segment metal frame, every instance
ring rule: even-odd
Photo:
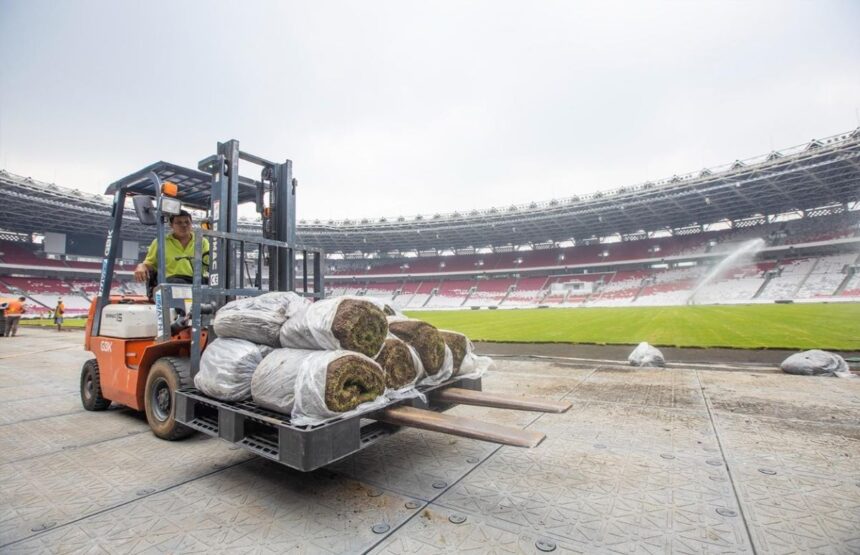
[[[119,188],[114,195],[112,210],[112,224],[109,228],[106,238],[98,291],[98,299],[92,325],[91,332],[94,337],[99,335],[103,308],[108,304],[114,273],[114,268],[117,255],[122,239],[122,225],[126,192],[124,188]]]
[[[860,200],[860,129],[710,169],[591,195],[471,212],[368,220],[299,222],[298,240],[331,253],[378,253],[435,252],[449,248],[488,247],[501,250],[519,245],[553,243],[572,239],[579,241],[592,237],[633,236],[641,230],[649,232],[665,229],[677,234],[701,232],[702,226],[716,221],[762,218],[792,210],[831,213]],[[5,227],[22,232],[90,232],[100,235],[111,222],[111,211],[102,198],[0,171],[0,219]],[[146,242],[154,237],[152,229],[139,224],[131,210],[125,212],[125,237]],[[260,230],[260,222],[238,221],[237,232],[250,233]],[[239,158],[254,163],[267,161],[239,152]],[[239,176],[239,184],[253,193],[252,181]],[[205,161],[214,166],[216,156]]]
[[[798,146],[709,169],[600,193],[525,205],[459,213],[353,221],[301,222],[300,234],[304,243],[315,245],[329,252],[409,252],[418,250],[530,244],[619,234],[630,235],[640,230],[677,229],[728,219],[733,220],[794,210],[803,210],[860,201],[857,184],[860,177],[860,129]],[[103,204],[89,200],[83,195],[2,172],[0,180],[11,187],[0,195],[0,220],[16,223],[13,229],[25,231],[77,231],[93,227],[94,212],[106,213]],[[21,203],[30,203],[41,198],[46,200],[43,214],[33,214],[30,206],[20,211]],[[252,222],[238,222],[239,230],[246,231],[259,225]],[[264,160],[246,154],[245,160],[259,162]]]
[[[194,377],[198,371],[201,352],[202,331],[210,324],[205,317],[214,313],[226,300],[241,296],[256,296],[270,291],[287,290],[294,290],[291,286],[286,289],[278,289],[280,281],[269,281],[267,290],[262,288],[262,281],[246,288],[244,272],[239,271],[237,280],[228,279],[224,287],[204,283],[202,256],[202,242],[204,237],[210,238],[210,259],[215,246],[219,245],[218,252],[226,252],[237,251],[241,253],[243,262],[247,243],[257,245],[257,252],[262,252],[264,247],[275,252],[277,256],[293,257],[296,250],[300,250],[306,260],[309,254],[313,257],[313,270],[312,287],[309,291],[308,271],[303,273],[302,290],[296,293],[319,300],[325,297],[323,270],[324,252],[284,241],[278,241],[254,236],[210,230],[200,230],[195,236],[193,268],[194,273],[191,288],[191,295],[194,300],[191,309],[191,320],[192,338],[190,360],[191,376]],[[258,260],[258,277],[262,264],[262,260]]]

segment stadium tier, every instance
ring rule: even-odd
[[[509,308],[543,306],[618,306],[839,300],[860,300],[860,227],[860,129],[719,167],[606,192],[525,205],[422,216],[298,223],[298,242],[327,251],[326,284],[328,293],[373,296],[405,309]],[[111,215],[107,199],[0,171],[0,292],[30,296],[34,313],[49,310],[61,295],[70,313],[83,312],[97,288],[100,267],[98,256]],[[126,208],[123,238],[137,254],[152,239],[152,229],[139,225],[131,208]],[[87,245],[89,251],[46,254],[48,234],[71,237],[70,245]],[[130,282],[133,262],[129,259],[120,269],[115,291],[140,294],[143,288]],[[260,223],[249,220],[240,225],[241,230],[258,233]]]

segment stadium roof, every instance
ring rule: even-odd
[[[694,226],[728,220],[733,221],[860,202],[860,129],[718,167],[605,192],[501,208],[420,216],[334,221],[299,221],[298,241],[330,252],[355,253],[427,251],[552,243],[616,235],[626,236],[661,230],[684,230]],[[0,227],[9,231],[85,233],[103,236],[109,225],[109,205],[106,198],[25,178],[0,170]],[[152,229],[139,225],[132,210],[126,210],[125,238],[146,240],[153,236]],[[260,228],[258,222],[249,221],[239,225],[249,231]]]

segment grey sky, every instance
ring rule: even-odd
[[[860,2],[401,2],[133,2],[0,0],[0,168],[92,192],[102,192],[107,183],[160,158],[191,166],[214,151],[216,141],[237,138],[244,149],[269,158],[291,158],[299,181],[300,218],[413,215],[522,203],[617,187],[715,165],[860,126]]]

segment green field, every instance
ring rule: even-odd
[[[643,341],[659,346],[804,349],[813,348],[860,351],[860,304],[784,304],[710,306],[593,308],[407,312],[409,316],[425,320],[438,327],[463,332],[474,340],[508,342],[614,344],[633,344]],[[54,326],[52,319],[21,320],[23,326]],[[65,319],[64,328],[84,328],[85,318]]]
[[[48,327],[55,327],[56,325],[52,319],[44,318],[37,318],[35,319],[23,319],[19,322],[21,326]],[[65,318],[63,325],[64,328],[79,328],[83,329],[85,327],[86,319],[84,318]]]
[[[635,344],[643,340],[657,346],[806,349],[860,350],[860,304],[784,304],[716,306],[641,307],[456,311],[409,311],[409,316],[425,320],[440,328],[455,330],[465,334],[474,340],[504,342],[615,344]]]

